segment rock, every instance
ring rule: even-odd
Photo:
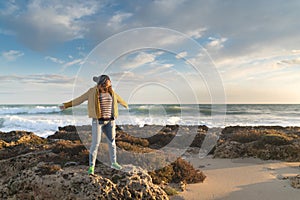
[[[76,140],[80,140],[80,138],[77,132],[70,132],[59,131],[55,132],[55,133],[56,134],[48,136],[47,139],[52,140],[70,140],[74,141]]]
[[[172,128],[170,127],[166,127],[162,129],[163,132],[168,133],[172,131]]]
[[[46,174],[42,173],[36,174],[36,172],[40,170],[44,163],[41,163],[31,169],[25,170],[12,177],[0,186],[0,197],[5,197],[19,199],[85,199],[163,199],[169,199],[166,193],[158,186],[152,183],[152,180],[148,173],[140,169],[136,172],[131,172],[127,173],[119,171],[114,177],[118,175],[119,179],[114,182],[107,178],[105,178],[99,175],[89,176],[78,167],[73,169],[67,168],[63,170],[59,170],[55,173]]]
[[[47,140],[35,135],[35,134],[31,132],[21,131],[10,131],[12,132],[4,133],[0,132],[0,149],[1,149],[0,153],[0,157],[1,159],[5,159],[32,152],[39,149],[43,149],[43,145],[47,143]]]
[[[232,127],[227,127],[223,129],[222,134],[217,144],[216,148],[214,152],[214,157],[227,158],[250,157],[256,157],[265,160],[271,160],[296,161],[300,161],[300,140],[299,127],[291,127],[269,126],[247,127],[236,126]]]
[[[72,132],[77,132],[76,126],[70,125],[63,127],[58,127],[59,131]]]
[[[117,131],[116,138],[116,142],[119,142],[120,141],[128,143],[134,145],[144,147],[148,147],[149,145],[149,143],[147,139],[135,137],[121,130],[119,131]]]
[[[116,131],[122,131],[123,129],[121,126],[117,125],[116,126]]]
[[[64,167],[75,166],[80,164],[77,162],[71,161],[66,163],[65,162]]]
[[[170,131],[165,132],[161,131],[157,133],[157,134],[147,138],[147,139],[149,143],[149,147],[155,149],[159,149],[165,146],[171,142],[176,135],[176,132]]]
[[[266,170],[273,171],[276,169],[272,167],[266,167]]]
[[[39,175],[43,175],[54,174],[62,169],[60,165],[52,164],[50,164],[42,162],[40,163],[38,163],[36,167],[38,168],[35,171],[36,174]]]
[[[166,125],[166,128],[170,128],[172,131],[177,130],[178,130],[179,126],[180,125],[175,124],[177,125]]]
[[[226,141],[219,144],[218,144],[216,149],[214,152],[214,157],[225,158],[237,158],[245,156],[245,146],[242,144],[238,142],[232,141]]]
[[[7,133],[0,133],[0,199],[168,199],[166,192],[158,185],[154,183],[153,176],[141,168],[130,165],[124,165],[124,171],[118,171],[97,162],[94,176],[87,176],[88,162],[88,151],[81,138],[90,139],[90,126],[75,127],[70,125],[66,127],[61,127],[54,135],[50,136],[46,139],[38,137],[33,133],[21,131],[15,131]],[[185,161],[181,160],[169,164],[166,169],[171,169],[170,174],[166,174],[162,171],[160,175],[167,176],[166,186],[172,181],[178,184],[182,181],[190,183],[204,180],[205,176],[201,171],[195,169]],[[131,151],[137,151],[137,153],[153,151],[148,138],[141,138],[130,135],[119,129],[117,132],[117,145],[120,142],[132,147]],[[178,125],[164,127],[165,131],[164,133],[161,128],[156,139],[160,140],[166,137],[171,139],[175,135],[178,129]],[[118,155],[119,161],[123,162],[127,158],[124,154],[132,154],[132,152],[124,152],[119,150]],[[161,155],[153,154],[154,164],[158,162],[162,164]],[[108,151],[107,145],[102,146],[101,152],[107,157]],[[147,131],[151,132],[151,125],[146,127]]]
[[[204,181],[206,177],[203,173],[202,171],[196,169],[189,163],[183,159],[179,158],[177,160],[161,169],[156,170],[151,172],[149,172],[152,178],[154,183],[159,184],[163,182],[171,183],[169,182],[176,183],[184,182],[187,183],[197,183],[202,182]]]
[[[290,177],[290,182],[291,186],[297,189],[300,189],[300,175],[296,175],[298,176]]]
[[[186,189],[186,183],[182,181],[180,183],[180,187],[181,191],[185,191]]]
[[[12,146],[24,143],[39,144],[44,143],[45,141],[44,139],[35,135],[34,133],[25,131],[13,131],[6,133],[0,132],[0,140],[2,140],[9,144],[11,146]]]
[[[69,126],[61,127],[57,128],[60,129],[54,133],[54,134],[47,137],[47,139],[52,140],[70,140],[72,141],[81,140],[81,137],[91,137],[91,132],[92,128],[90,125],[87,125],[83,126]]]
[[[278,180],[284,180],[289,179],[289,177],[281,175],[282,174],[278,174],[277,177]]]
[[[205,125],[201,125],[199,126],[198,127],[199,131],[202,132],[207,132],[209,128]]]
[[[179,193],[178,191],[181,190],[179,186],[178,185],[174,185],[170,186],[171,185],[165,185],[167,186],[163,186],[163,190],[170,196],[175,195]]]
[[[206,135],[204,132],[198,132],[195,137],[191,144],[190,143],[190,147],[196,147],[201,148],[201,147]]]

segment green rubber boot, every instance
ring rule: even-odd
[[[94,173],[94,166],[90,166],[88,170],[88,174],[91,175],[95,174]]]
[[[113,163],[112,162],[111,168],[118,170],[121,170],[122,168],[121,164],[120,166],[117,162]]]

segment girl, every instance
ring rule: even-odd
[[[118,94],[113,91],[110,79],[107,75],[102,75],[97,77],[93,77],[93,80],[98,84],[87,91],[87,92],[71,101],[64,103],[59,109],[63,110],[73,106],[77,106],[87,100],[88,102],[88,115],[92,120],[92,143],[90,148],[89,159],[89,165],[88,174],[94,174],[94,170],[97,156],[98,148],[101,138],[102,131],[106,134],[109,147],[109,152],[111,163],[111,168],[121,170],[122,166],[117,163],[116,156],[116,148],[115,137],[116,133],[115,128],[115,120],[118,116],[118,103],[122,105],[126,108],[128,108],[127,104]]]

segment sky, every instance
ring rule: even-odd
[[[94,85],[91,76],[106,73],[111,77],[114,89],[129,103],[229,103],[300,103],[300,21],[300,1],[296,0],[285,1],[281,0],[255,0],[251,1],[215,0],[134,0],[126,1],[104,0],[76,0],[72,1],[50,0],[9,0],[0,2],[0,104],[58,104],[70,100]],[[198,44],[200,54],[190,55],[190,46],[185,46],[180,37]],[[140,34],[132,41],[135,36],[131,30],[139,30]],[[134,49],[135,44],[140,47],[143,43],[144,48]],[[152,27],[155,32],[148,31],[147,27]],[[123,54],[120,50],[127,50]],[[105,58],[112,58],[104,62]],[[204,60],[199,57],[204,56]]]

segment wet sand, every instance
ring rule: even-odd
[[[295,176],[300,173],[300,162],[263,161],[263,160],[253,158],[237,159],[214,159],[210,157],[202,159],[199,159],[196,155],[188,159],[193,165],[196,168],[200,168],[207,176],[206,180],[202,183],[196,184],[191,184],[187,185],[186,191],[183,192],[176,196],[171,197],[172,200],[179,200],[183,199],[190,200],[238,200],[242,199],[245,200],[262,199],[281,200],[283,199],[296,200],[300,199],[300,190],[293,188],[290,184],[288,177]]]

